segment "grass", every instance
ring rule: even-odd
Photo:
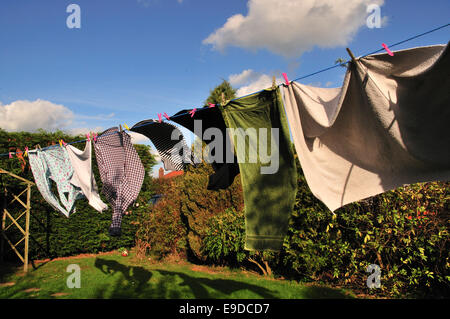
[[[239,298],[245,299],[252,298],[278,298],[289,299],[322,298],[354,298],[353,294],[345,290],[319,286],[306,285],[293,281],[272,279],[263,277],[256,274],[220,267],[211,267],[199,266],[187,263],[151,263],[139,260],[132,256],[123,257],[116,253],[81,257],[77,257],[41,263],[34,267],[26,274],[16,268],[4,267],[0,268],[0,298],[44,298],[48,299],[61,298],[106,298],[173,298],[177,299],[210,298],[224,298],[228,299]],[[81,270],[81,288],[68,288],[66,282],[71,273],[65,271],[70,264],[78,264]]]

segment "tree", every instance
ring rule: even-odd
[[[210,94],[206,101],[205,102],[205,106],[208,106],[208,103],[217,104],[223,103],[222,102],[222,93],[224,93],[225,100],[228,100],[236,98],[236,89],[234,89],[228,81],[224,80],[223,81],[223,82],[212,90],[210,90]]]

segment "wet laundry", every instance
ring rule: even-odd
[[[101,134],[94,143],[94,148],[101,179],[103,186],[102,191],[112,207],[112,222],[109,231],[111,236],[121,236],[121,225],[122,217],[129,206],[136,200],[142,186],[145,174],[145,170],[139,157],[133,145],[132,145],[130,136],[125,132],[121,131],[116,127],[112,127]]]
[[[224,105],[219,107],[231,136],[235,151],[237,156],[244,196],[246,229],[245,250],[277,250],[281,249],[295,201],[297,189],[297,172],[294,157],[293,148],[290,141],[288,125],[283,107],[279,88],[266,90],[241,98],[231,101]]]
[[[322,88],[309,86],[294,82],[285,89],[285,107],[297,153],[308,184],[312,192],[333,211],[344,205],[408,184],[439,180],[450,181],[450,135],[448,130],[450,121],[450,78],[447,73],[450,68],[450,50],[444,44],[396,51],[393,57],[386,53],[367,56],[359,59],[349,65],[342,88]]]
[[[151,140],[159,154],[163,163],[165,170],[173,170],[178,171],[183,170],[186,165],[196,165],[191,150],[188,146],[180,130],[175,126],[169,123],[162,121],[162,122],[152,119],[137,122],[130,130],[144,135]]]
[[[28,152],[30,166],[35,180],[36,185],[45,200],[55,209],[67,217],[76,212],[74,204],[76,200],[84,197],[81,188],[70,183],[74,172],[67,150],[63,147],[53,147],[45,150],[36,149]],[[52,191],[52,180],[57,185],[58,197]]]
[[[78,149],[71,145],[67,145],[66,147],[74,172],[70,181],[72,185],[80,187],[83,193],[88,200],[90,205],[99,212],[101,212],[107,209],[107,205],[101,200],[93,172],[92,167],[92,141],[87,139],[84,151]]]

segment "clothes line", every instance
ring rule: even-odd
[[[406,39],[396,43],[389,45],[389,47],[394,47],[407,42],[450,26],[450,22],[446,24]],[[310,77],[327,71],[335,68],[343,66],[348,64],[352,60],[348,60],[348,61],[325,68],[303,76],[297,78],[291,81],[296,81]],[[231,100],[228,102],[239,100],[254,94],[260,93],[265,90],[260,90]],[[382,48],[366,54],[360,57],[361,58],[384,51],[386,49]],[[0,154],[0,156],[6,156],[18,154],[24,154],[24,152],[9,152],[7,153]],[[87,138],[82,140],[72,142],[66,144],[71,145],[87,141]],[[195,112],[203,111],[211,108],[206,106],[195,110]],[[184,113],[175,115],[169,118],[174,118],[187,115],[189,112]],[[42,148],[42,150],[50,149],[58,146],[57,144],[53,145]],[[142,125],[142,126],[154,124],[150,122]],[[278,87],[286,85],[283,83],[276,86]],[[215,105],[216,107],[220,105],[220,103]],[[31,152],[34,150],[30,150],[27,152]],[[117,134],[114,132],[110,134]],[[163,118],[161,121],[165,121]],[[123,131],[127,131],[125,128]],[[103,136],[109,136],[107,134]],[[141,126],[137,126],[137,128]]]

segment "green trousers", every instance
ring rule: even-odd
[[[297,175],[292,146],[290,140],[288,126],[279,89],[277,88],[260,92],[229,102],[223,106],[219,105],[234,146],[234,150],[239,162],[241,180],[244,194],[246,234],[245,250],[278,250],[282,247],[283,239],[286,234],[290,217],[293,209],[297,188]]]

